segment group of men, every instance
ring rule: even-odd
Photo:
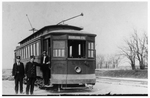
[[[36,80],[36,66],[39,66],[43,73],[44,85],[47,86],[48,86],[50,81],[49,82],[50,76],[50,59],[46,54],[46,50],[45,52],[44,50],[43,55],[41,59],[41,64],[38,63],[34,61],[35,57],[36,56],[31,55],[33,56],[30,56],[30,61],[26,63],[26,65],[24,69],[24,64],[19,60],[21,59],[20,56],[18,56],[16,57],[16,61],[13,65],[12,74],[14,76],[15,82],[15,91],[17,95],[18,93],[18,86],[20,83],[20,93],[23,93],[23,79],[26,78],[27,82],[26,90],[26,94],[29,95],[29,90],[31,95],[32,95],[34,90],[34,84]]]

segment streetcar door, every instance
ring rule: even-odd
[[[55,39],[53,38],[58,38],[57,36],[55,37],[53,35],[52,50],[52,55],[51,70],[51,83],[54,84],[66,84],[67,74],[67,67],[66,52],[66,40],[62,39]]]
[[[46,38],[43,39],[43,51],[42,51],[43,52],[43,51],[46,51],[46,53],[48,55],[50,62],[51,62],[51,39],[50,39],[50,36],[46,36]],[[51,78],[51,71],[50,71],[50,78]],[[49,65],[49,68],[51,65]],[[51,63],[50,63],[51,64]]]
[[[66,38],[67,40],[67,35],[54,35],[51,37],[52,39],[51,45],[52,43],[51,47],[52,45],[51,50],[52,48],[51,52],[52,50],[51,57],[51,84],[67,84],[66,80],[67,78],[67,57],[66,59],[67,55],[67,51],[66,53],[67,48],[66,48],[67,46],[67,42]]]
[[[50,37],[43,40],[43,51],[46,51],[48,56],[50,57],[51,55],[50,56],[51,47],[50,43],[51,45],[50,41]]]

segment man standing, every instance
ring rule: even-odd
[[[27,82],[26,93],[28,96],[29,93],[29,89],[30,91],[31,96],[32,95],[34,90],[34,85],[36,78],[36,66],[38,66],[38,63],[34,62],[35,57],[34,56],[30,56],[30,63],[29,61],[26,65],[25,71],[27,78]]]
[[[44,50],[43,55],[41,59],[41,65],[42,63],[41,67],[43,74],[44,81],[44,85],[47,86],[49,85],[50,73],[50,68],[49,70],[50,66],[50,59],[46,54],[46,50],[45,52]]]
[[[18,93],[18,85],[20,81],[20,93],[23,93],[23,85],[24,71],[24,65],[21,61],[20,63],[20,56],[17,56],[16,59],[16,63],[13,64],[12,75],[14,76],[15,82],[15,91],[17,95]]]

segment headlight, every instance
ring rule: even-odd
[[[75,73],[80,73],[82,71],[80,67],[77,66],[73,69],[77,72]]]

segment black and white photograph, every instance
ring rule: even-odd
[[[2,1],[2,67],[2,96],[144,96],[148,97],[148,1],[74,1],[72,2],[66,1]]]

